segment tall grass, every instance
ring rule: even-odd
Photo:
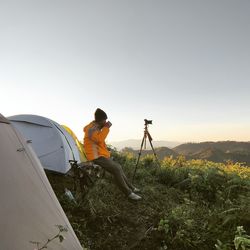
[[[141,159],[134,179],[135,185],[141,189],[142,201],[135,203],[128,200],[115,186],[111,176],[106,175],[104,179],[97,181],[83,200],[76,194],[78,198],[78,206],[66,201],[58,185],[58,180],[54,184],[51,178],[52,185],[56,185],[58,196],[81,242],[89,249],[135,249],[163,249],[184,250],[201,249],[206,250],[217,249],[222,250],[244,249],[239,242],[236,249],[235,240],[237,236],[236,229],[241,226],[245,231],[244,238],[250,230],[250,168],[229,162],[225,164],[217,163],[201,160],[187,160],[183,157],[174,158],[168,157],[161,161],[161,168],[157,164],[153,156],[149,155]],[[112,157],[122,165],[127,175],[132,178],[136,162],[136,158],[129,154],[123,154],[113,150]],[[61,190],[70,185],[69,179],[61,182]]]

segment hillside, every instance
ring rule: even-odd
[[[202,150],[198,152],[191,154],[188,155],[188,158],[193,159],[199,159],[212,161],[217,162],[226,162],[227,160],[231,160],[230,156],[222,151],[218,149],[212,148],[208,148],[203,150]]]
[[[250,166],[250,149],[247,151],[250,143],[230,142],[206,142],[204,143],[193,143],[183,144],[176,147],[172,149],[165,147],[154,148],[159,159],[163,160],[165,156],[166,157],[171,156],[175,158],[180,155],[184,155],[188,159],[200,159],[224,163],[228,161],[237,162],[243,163]],[[135,150],[127,147],[120,151],[124,153],[130,153],[136,157],[138,157],[139,150]],[[147,149],[147,150],[142,149],[142,156],[153,154],[152,150]]]
[[[173,148],[173,150],[179,154],[181,154],[187,156],[209,148],[216,149],[220,150],[226,153],[243,152],[250,152],[250,142],[246,142],[228,141],[220,141],[218,142],[211,142],[191,143],[187,143],[179,145]]]
[[[244,234],[241,228],[235,229],[240,225],[250,234],[250,169],[236,164],[227,163],[227,165],[199,160],[185,160],[181,158],[174,159],[170,157],[161,162],[161,168],[157,167],[153,157],[147,156],[141,160],[135,178],[135,185],[140,188],[143,199],[139,202],[131,202],[119,192],[108,174],[103,178],[97,180],[94,185],[89,187],[83,198],[78,188],[74,193],[74,179],[68,176],[56,175],[52,173],[46,173],[81,243],[89,250],[161,250],[165,249],[172,250],[195,250],[199,249],[208,250],[215,249],[215,244],[223,250],[235,250],[233,240],[239,233],[244,241]],[[113,151],[112,155],[116,161],[121,163],[127,175],[131,178],[137,158],[126,155]],[[77,203],[68,200],[64,193],[65,186],[71,190],[76,199]]]
[[[117,141],[110,142],[111,145],[119,150],[123,150],[122,149],[127,147],[128,148],[132,148],[135,150],[136,150],[140,149],[141,143],[141,139],[129,139],[131,140]],[[153,145],[155,148],[160,147],[166,147],[171,148],[175,147],[180,144],[179,142],[171,141],[158,141],[153,140]],[[147,139],[147,147],[150,148],[150,146]]]
[[[250,142],[223,141],[219,142],[210,142],[194,143],[190,143],[182,144],[172,149],[174,151],[179,154],[183,155],[189,159],[204,159],[213,161],[218,162],[224,162],[229,161],[245,163],[250,166]]]
[[[226,153],[221,150],[214,148],[208,148],[206,149],[193,154],[188,155],[187,158],[190,159],[200,159],[207,160],[211,161],[224,163],[228,161],[237,162],[244,163],[242,164],[250,165],[250,152],[240,152]]]
[[[155,152],[157,156],[160,160],[163,160],[165,157],[170,156],[176,157],[179,155],[176,152],[166,147],[158,147],[160,148],[155,148]],[[135,150],[131,148],[124,148],[124,149],[120,151],[123,153],[130,153],[134,155],[134,157],[138,157],[139,151],[141,150]],[[153,154],[153,151],[151,150],[142,150],[141,152],[141,156],[149,155]]]

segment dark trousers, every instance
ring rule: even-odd
[[[113,175],[115,183],[118,187],[125,195],[129,195],[132,191],[134,189],[133,185],[129,182],[120,164],[116,162],[109,158],[102,157],[98,157],[100,158],[93,160],[94,163],[100,166],[105,170]]]

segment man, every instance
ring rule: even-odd
[[[111,173],[114,177],[115,182],[118,187],[129,199],[134,200],[139,200],[142,198],[133,192],[139,192],[139,189],[135,188],[128,180],[120,164],[113,161],[110,157],[110,153],[107,148],[105,141],[106,138],[112,125],[110,121],[107,122],[107,114],[101,109],[97,108],[94,115],[95,119],[91,123],[84,127],[84,147],[86,155],[88,160],[91,161],[105,169],[107,172]]]

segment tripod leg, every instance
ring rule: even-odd
[[[137,160],[136,165],[134,171],[134,173],[132,179],[132,184],[136,173],[136,172],[140,158],[142,150],[145,140],[145,136],[144,136],[141,143],[140,151],[139,151]]]
[[[153,151],[153,153],[157,162],[157,163],[160,168],[160,163],[156,154],[152,143],[152,139],[151,140],[149,139],[150,144]],[[147,137],[152,138],[151,136],[148,132],[149,136]]]

